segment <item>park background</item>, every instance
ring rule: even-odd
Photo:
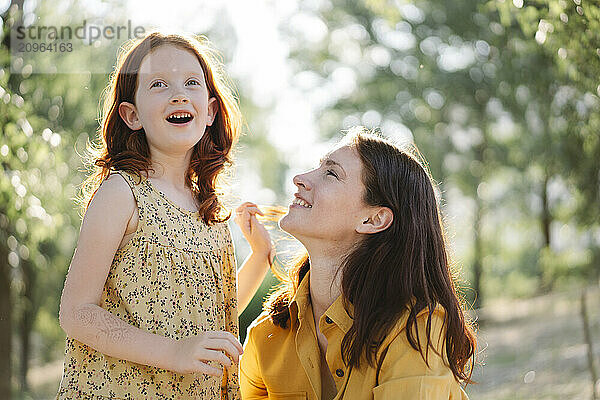
[[[88,141],[96,138],[100,97],[122,41],[78,41],[79,50],[47,61],[16,56],[10,27],[38,25],[78,26],[85,20],[100,24],[126,24],[206,35],[221,52],[226,69],[235,84],[246,124],[237,153],[229,199],[230,207],[248,199],[262,204],[289,205],[293,191],[293,175],[314,166],[344,129],[357,124],[376,129],[399,142],[415,142],[427,160],[440,191],[447,232],[461,292],[479,324],[478,364],[473,373],[478,384],[466,387],[471,399],[592,399],[594,383],[599,393],[600,323],[600,8],[594,0],[292,0],[168,2],[132,0],[123,2],[92,0],[80,1],[0,0],[2,27],[0,83],[0,399],[50,399],[55,395],[61,375],[64,337],[57,318],[61,288],[75,246],[81,219],[74,200],[85,174],[82,159]],[[242,333],[260,311],[262,300],[275,281],[271,274],[240,319]],[[232,223],[238,260],[243,260],[249,249]],[[285,236],[276,243],[282,259],[293,252],[294,244]]]

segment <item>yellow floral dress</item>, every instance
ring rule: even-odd
[[[152,186],[150,180],[121,172],[117,172],[127,181],[136,199],[139,216],[138,228],[130,241],[116,252],[102,294],[100,306],[133,326],[170,338],[179,339],[196,335],[202,331],[224,330],[238,336],[238,323],[236,289],[236,265],[230,232],[226,222],[206,226],[199,213],[181,208]],[[76,340],[67,337],[64,368],[57,399],[239,399],[239,387],[236,364],[228,371],[224,369],[223,378],[200,374],[180,374],[107,356]]]

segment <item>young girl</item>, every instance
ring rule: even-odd
[[[58,399],[197,399],[238,398],[237,361],[242,349],[238,339],[238,304],[241,310],[247,305],[268,269],[271,245],[267,232],[254,216],[260,212],[253,203],[245,203],[236,211],[236,219],[253,250],[239,272],[240,287],[236,297],[236,265],[226,214],[216,190],[216,183],[230,161],[230,152],[238,137],[241,117],[235,100],[209,47],[195,39],[153,32],[140,41],[132,43],[120,56],[105,99],[100,153],[95,161],[96,171],[86,182],[87,204],[78,243],[65,283],[60,305],[60,324],[67,334],[64,371],[58,394]]]

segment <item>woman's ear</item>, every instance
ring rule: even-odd
[[[372,234],[380,232],[385,230],[392,224],[394,216],[392,210],[387,207],[378,207],[367,217],[361,220],[359,224],[356,227],[356,232],[363,234]]]
[[[118,107],[118,111],[120,116],[127,126],[131,129],[135,131],[142,129],[142,125],[140,120],[138,116],[136,107],[132,103],[126,102],[121,102]]]
[[[216,117],[216,115],[218,111],[218,102],[216,98],[214,97],[210,97],[208,103],[208,108],[207,106],[208,112],[206,125],[211,127]]]

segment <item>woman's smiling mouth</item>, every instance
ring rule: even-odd
[[[308,203],[304,200],[300,198],[296,197],[292,202],[292,205],[296,205],[300,206],[304,208],[312,208],[312,205]]]

